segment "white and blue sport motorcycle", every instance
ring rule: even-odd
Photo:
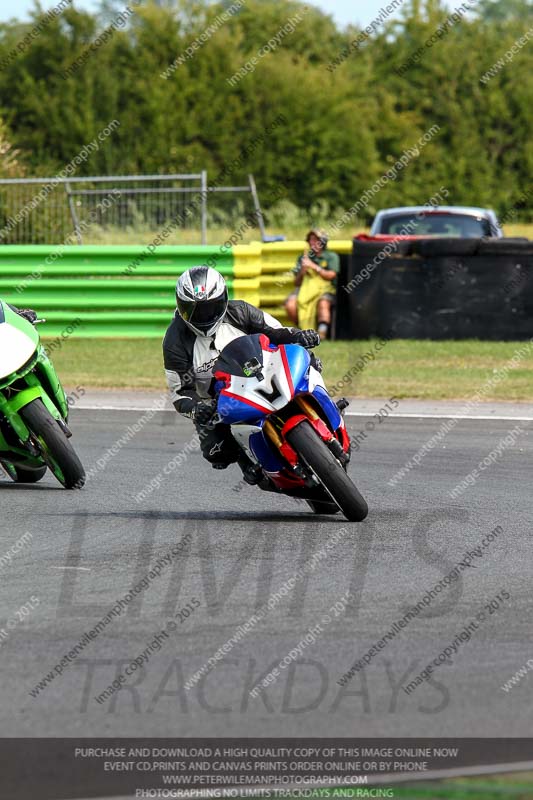
[[[311,364],[311,358],[306,349],[296,344],[274,346],[264,333],[238,337],[223,349],[214,367],[216,407],[219,421],[231,426],[232,434],[254,463],[260,465],[264,476],[258,488],[306,500],[316,514],[333,514],[341,511],[349,521],[363,521],[368,513],[368,505],[346,472],[350,457],[350,441],[342,413],[348,403],[344,399],[335,403],[329,395],[321,375]]]

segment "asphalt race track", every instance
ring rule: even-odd
[[[3,736],[491,736],[529,736],[532,729],[531,676],[506,693],[499,687],[533,655],[531,640],[532,533],[532,421],[464,419],[394,487],[387,481],[438,430],[443,418],[389,418],[367,430],[349,468],[371,509],[366,522],[352,525],[340,517],[316,517],[302,504],[242,486],[238,467],[215,473],[190,446],[192,426],[173,412],[160,412],[135,432],[142,411],[73,409],[74,442],[88,471],[129,428],[133,432],[80,492],[66,492],[49,476],[35,486],[19,486],[0,478],[2,529],[0,552],[0,717]],[[186,690],[183,685],[253,613],[337,532],[339,540],[306,578],[297,582],[278,604],[229,651],[204,680]],[[501,530],[467,569],[443,590],[343,687],[336,682],[377,641],[498,525]],[[88,631],[159,562],[160,572],[84,650],[33,698],[30,693]],[[347,610],[334,616],[267,689],[254,698],[249,694],[254,685],[281,661],[350,589]],[[481,613],[485,616],[470,640],[409,695],[402,689]],[[174,629],[121,690],[99,704],[96,699],[138,654],[146,652],[158,632]],[[452,499],[448,493],[518,425],[523,430],[465,492]],[[349,416],[349,431],[354,437],[373,416]],[[189,542],[168,566],[163,559],[185,536]],[[139,501],[134,498],[159,473],[160,485]],[[163,469],[182,450],[181,464],[164,476]],[[4,557],[26,533],[30,534],[9,558]],[[189,604],[191,615],[175,616]],[[30,613],[16,613],[31,604]]]

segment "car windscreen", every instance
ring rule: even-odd
[[[379,233],[388,235],[431,236],[469,238],[492,236],[489,222],[486,218],[460,214],[418,213],[416,214],[403,214],[387,215],[382,219]]]

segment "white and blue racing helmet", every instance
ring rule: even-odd
[[[185,323],[198,335],[208,337],[214,335],[225,316],[228,304],[228,292],[225,280],[221,274],[212,268],[203,265],[193,267],[187,270],[179,279],[176,286],[176,299],[178,313]]]

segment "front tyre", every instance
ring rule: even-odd
[[[20,414],[23,418],[33,437],[40,447],[43,459],[59,482],[67,489],[82,488],[85,482],[85,474],[82,464],[65,434],[57,422],[48,411],[40,399],[36,399],[20,410]]]
[[[315,475],[321,484],[349,521],[361,521],[365,519],[368,513],[368,507],[366,502],[343,468],[341,464],[314,430],[309,422],[304,420],[287,433],[287,439],[289,443]]]

